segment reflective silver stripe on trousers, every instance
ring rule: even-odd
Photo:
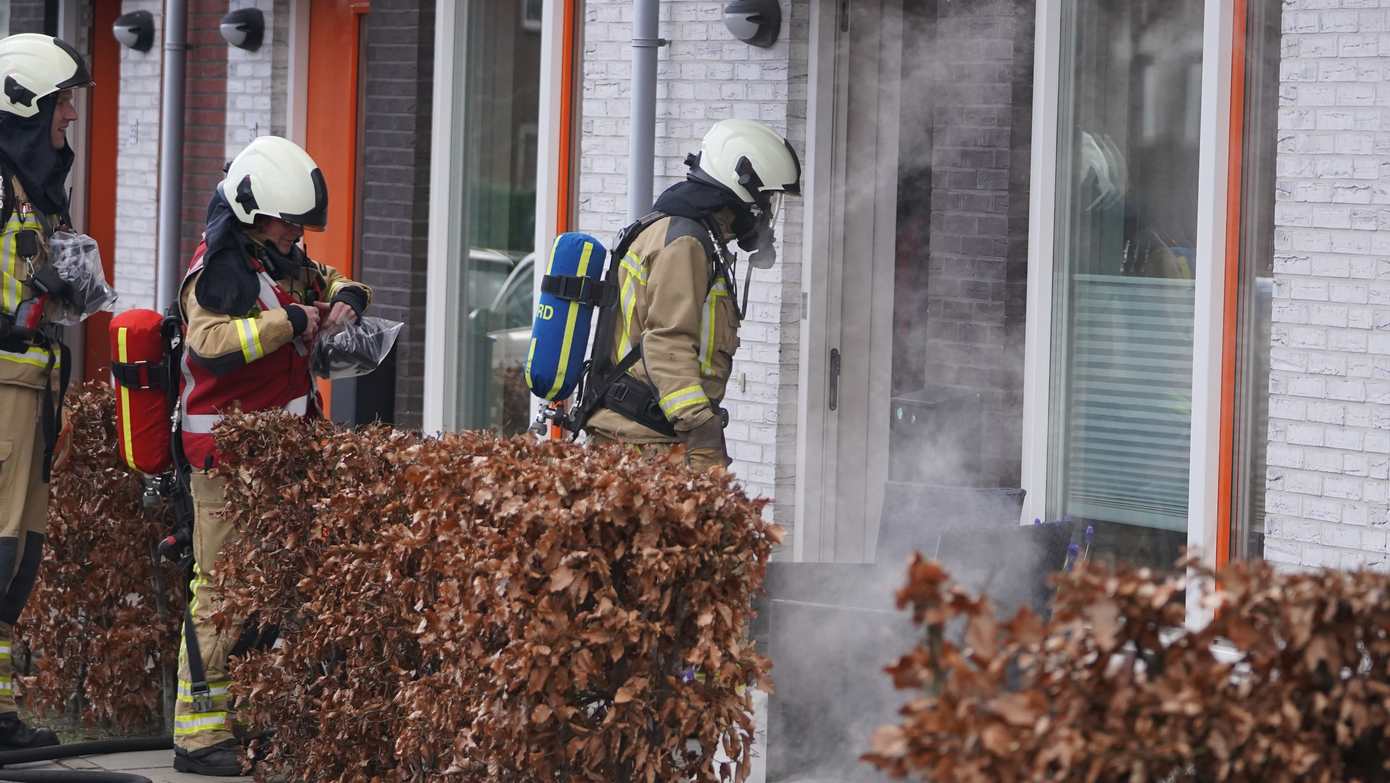
[[[184,433],[198,435],[209,435],[218,422],[224,417],[220,414],[191,414],[185,413],[182,418],[182,428]],[[284,406],[284,410],[293,415],[305,415],[308,410],[308,399],[307,395],[295,399]]]

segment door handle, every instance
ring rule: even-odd
[[[836,411],[838,407],[838,387],[841,371],[841,356],[838,349],[831,349],[830,356],[829,403],[829,410]]]

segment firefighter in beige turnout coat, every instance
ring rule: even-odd
[[[799,195],[800,165],[794,150],[782,137],[763,124],[745,120],[725,120],[712,127],[703,140],[700,153],[689,157],[690,176],[660,195],[652,210],[662,216],[640,232],[618,263],[618,301],[611,360],[616,365],[632,350],[641,350],[641,358],[620,381],[626,399],[649,397],[651,415],[635,415],[625,406],[605,404],[587,420],[586,430],[592,443],[616,442],[645,447],[685,446],[688,465],[698,470],[730,464],[724,433],[728,415],[721,406],[731,376],[743,308],[739,305],[734,255],[726,248],[731,241],[752,254],[748,263],[757,268],[771,267],[774,251],[773,223],[783,194]]]
[[[47,729],[30,729],[19,719],[12,678],[12,630],[34,586],[46,537],[49,490],[45,473],[62,463],[67,437],[56,432],[61,404],[62,344],[48,323],[55,300],[35,278],[49,271],[49,238],[68,217],[67,179],[75,155],[66,140],[66,127],[78,118],[72,92],[93,83],[84,58],[66,43],[46,35],[22,34],[0,40],[0,201],[0,331],[0,751],[57,744],[57,737]]]
[[[239,742],[234,734],[229,692],[228,661],[238,640],[237,631],[220,631],[211,618],[221,611],[240,619],[238,609],[225,605],[214,575],[222,549],[238,535],[222,516],[226,480],[205,472],[218,461],[212,431],[222,414],[235,408],[247,412],[280,409],[307,417],[319,413],[315,387],[309,371],[308,352],[318,330],[356,319],[371,300],[371,290],[308,258],[297,244],[305,228],[316,229],[326,225],[327,187],[315,162],[299,146],[279,137],[259,137],[237,156],[210,204],[207,228],[180,290],[180,314],[185,326],[181,412],[183,450],[193,471],[190,482],[194,505],[194,579],[181,652],[175,719],[175,769],[208,776],[236,776],[241,770]]]

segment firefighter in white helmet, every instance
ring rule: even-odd
[[[280,137],[260,137],[237,155],[211,200],[204,237],[194,255],[179,295],[180,314],[185,326],[182,404],[183,450],[193,471],[190,481],[195,510],[194,541],[195,572],[181,650],[175,722],[175,769],[202,775],[228,776],[241,774],[240,747],[234,735],[229,708],[227,664],[238,634],[219,632],[210,621],[215,612],[236,610],[224,605],[212,577],[220,551],[236,534],[221,517],[225,485],[205,472],[218,461],[211,431],[223,413],[235,407],[246,412],[279,409],[306,416],[320,415],[320,404],[309,369],[309,349],[318,331],[356,320],[371,300],[370,289],[307,257],[298,243],[304,230],[324,230],[327,220],[328,185],[314,160],[294,143]]]
[[[783,195],[800,195],[801,168],[797,155],[785,139],[766,125],[750,120],[727,120],[716,123],[704,136],[699,154],[688,156],[689,176],[660,195],[653,208],[656,219],[642,230],[619,263],[618,306],[610,310],[617,323],[600,327],[597,339],[614,341],[610,347],[594,347],[596,372],[628,365],[616,381],[605,389],[585,427],[592,443],[618,442],[648,447],[685,446],[687,464],[698,470],[730,464],[723,430],[729,418],[721,405],[739,343],[738,330],[747,304],[746,289],[740,305],[731,241],[749,253],[750,269],[771,267],[775,256],[774,223]]]
[[[68,221],[68,176],[75,156],[66,139],[66,129],[77,117],[73,91],[93,84],[85,59],[67,43],[47,35],[23,34],[0,39],[0,232],[0,412],[0,589],[0,751],[57,744],[57,737],[48,729],[30,729],[19,719],[13,690],[11,654],[13,628],[34,586],[45,540],[48,499],[48,473],[62,457],[66,438],[61,427],[62,398],[68,371],[67,353],[48,317],[63,292],[49,261],[49,236]]]

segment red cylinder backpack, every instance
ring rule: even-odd
[[[113,385],[115,393],[118,448],[122,464],[136,471],[149,475],[156,475],[172,469],[173,461],[171,446],[173,409],[177,394],[176,368],[170,357],[170,327],[166,318],[154,310],[132,309],[116,315],[109,325]]]

